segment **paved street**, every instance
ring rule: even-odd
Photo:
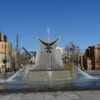
[[[100,91],[75,91],[73,92],[53,92],[39,93],[41,92],[37,93],[24,93],[22,94],[23,93],[16,94],[12,93],[14,94],[0,94],[0,100],[100,100]]]

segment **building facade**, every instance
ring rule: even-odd
[[[81,57],[81,59],[79,59],[79,63],[81,66],[81,62],[83,62],[82,66],[87,70],[100,70],[100,44],[96,44],[98,45],[90,46],[85,50],[85,52]]]
[[[7,41],[7,36],[2,34],[1,32],[0,35],[0,72],[5,71],[5,68],[7,69],[6,70],[10,70],[12,67],[11,61],[12,51],[12,44]],[[6,65],[5,63],[6,60]],[[5,67],[5,66],[6,66],[6,67]]]

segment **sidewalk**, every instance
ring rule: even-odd
[[[11,76],[16,72],[13,71],[11,72],[6,72],[6,76],[5,77],[5,72],[0,73],[0,79],[6,79]]]

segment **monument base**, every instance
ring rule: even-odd
[[[47,70],[49,71],[45,70],[47,71],[39,70],[31,70],[27,73],[28,74],[24,76],[25,81],[26,80],[33,81],[49,82],[58,81],[65,81],[69,80],[74,79],[76,75],[75,76],[75,71],[69,69],[66,69],[62,70]]]

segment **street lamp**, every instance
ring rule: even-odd
[[[4,34],[4,36],[5,48],[5,57],[3,61],[3,62],[5,65],[5,78],[6,76],[6,68],[7,64],[6,66],[7,62],[6,51],[6,46],[7,38]]]

